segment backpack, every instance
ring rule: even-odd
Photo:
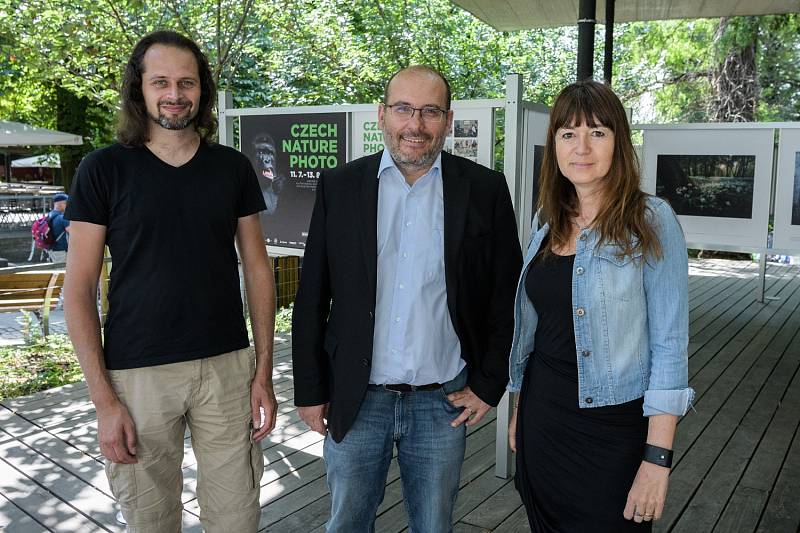
[[[52,249],[56,242],[56,239],[52,230],[51,224],[52,222],[50,215],[47,214],[34,221],[31,228],[31,231],[35,247],[40,249],[47,250]]]

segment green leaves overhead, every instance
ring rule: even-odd
[[[86,102],[88,137],[94,147],[111,140],[123,65],[135,41],[154,29],[172,28],[194,38],[208,55],[220,87],[231,90],[238,107],[380,102],[385,81],[393,71],[412,63],[427,63],[442,70],[451,81],[455,99],[502,98],[507,73],[524,73],[526,99],[548,104],[564,85],[574,80],[577,34],[574,27],[499,33],[445,0],[185,0],[0,0],[0,119],[28,121],[46,127],[56,126],[57,107],[68,102]],[[614,87],[639,121],[706,121],[710,117],[740,116],[763,120],[800,120],[800,21],[797,14],[767,17],[621,24],[616,26]],[[752,69],[755,88],[739,106],[749,106],[748,114],[734,108],[717,114],[726,94],[737,87],[736,68],[721,68],[736,60]],[[597,27],[596,77],[602,77],[602,25]],[[56,98],[56,88],[71,93],[73,97]]]

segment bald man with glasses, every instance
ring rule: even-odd
[[[319,181],[293,317],[293,349],[295,400],[301,417],[311,429],[325,435],[324,454],[332,502],[327,532],[356,533],[372,531],[380,503],[395,446],[411,532],[452,532],[452,513],[457,494],[465,446],[466,426],[478,423],[501,398],[508,380],[507,358],[513,331],[513,300],[522,260],[510,196],[503,175],[441,150],[453,120],[449,83],[437,70],[415,65],[392,75],[377,113],[387,149],[324,174]]]

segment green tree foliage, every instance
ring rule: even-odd
[[[639,106],[633,105],[636,112],[643,107],[652,107],[651,112],[638,116],[640,120],[670,122],[800,120],[800,17],[796,14],[770,16],[632,23],[620,26],[615,49],[615,88],[627,103],[640,102]]]
[[[197,40],[208,55],[220,87],[233,92],[236,107],[276,106],[380,102],[386,77],[399,68],[414,63],[427,63],[441,69],[451,81],[455,99],[502,98],[507,73],[524,73],[526,99],[547,104],[574,76],[577,31],[573,27],[504,33],[494,30],[446,0],[398,0],[391,2],[368,0],[31,0],[0,0],[0,118],[25,121],[54,128],[59,117],[84,109],[87,121],[75,125],[89,142],[84,151],[111,141],[123,65],[137,38],[156,29],[173,28]],[[639,121],[704,121],[736,116],[759,120],[798,120],[800,114],[800,20],[796,14],[766,17],[620,24],[616,28],[614,86]],[[755,80],[742,104],[726,100],[745,79]],[[603,27],[597,29],[596,70],[600,78]],[[744,63],[749,68],[742,79],[731,78]]]

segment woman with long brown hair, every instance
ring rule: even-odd
[[[515,330],[510,360],[510,391],[519,392],[509,429],[510,444],[517,454],[517,483],[533,532],[600,532],[647,531],[661,515],[666,494],[676,422],[687,410],[695,393],[688,385],[688,261],[683,233],[669,204],[639,190],[640,175],[626,114],[618,98],[605,84],[585,80],[564,88],[552,108],[542,166],[536,219],[518,288],[515,309]]]

